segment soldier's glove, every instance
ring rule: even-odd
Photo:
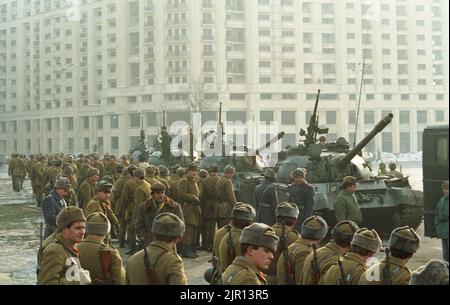
[[[87,270],[80,268],[79,272],[80,280],[80,285],[90,285],[91,283],[91,279],[90,275],[89,270]]]

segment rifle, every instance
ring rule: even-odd
[[[113,280],[111,276],[110,270],[112,262],[112,254],[110,250],[108,249],[101,249],[99,252],[100,258],[100,262],[102,267],[103,279],[94,279],[94,283],[98,285],[110,285],[114,284]]]
[[[222,272],[220,263],[217,257],[218,256],[212,256],[211,260],[207,261],[211,263],[212,263],[213,267],[212,276],[210,284],[213,285],[221,285],[223,284],[222,279]]]
[[[313,260],[311,261],[312,275],[312,283],[313,285],[317,285],[319,282],[320,276],[320,272],[318,264],[317,251],[316,253],[317,247],[316,243],[312,243],[313,253]]]
[[[231,225],[227,225],[228,238],[227,239],[227,265],[230,265],[232,262],[235,256],[231,231]]]
[[[349,285],[349,275],[347,274],[345,274],[342,260],[343,259],[339,258],[337,263],[338,263],[339,268],[341,275],[340,284],[343,285]]]
[[[320,89],[318,89],[318,92],[316,98],[314,110],[310,118],[310,120],[309,124],[307,128],[307,133],[302,129],[300,133],[301,137],[306,135],[305,144],[306,147],[310,144],[314,144],[315,143],[317,139],[316,140],[317,133],[322,134],[323,134],[328,132],[328,128],[319,129],[318,124],[318,120],[319,118],[317,114],[318,102],[319,104]]]
[[[286,281],[288,285],[294,285],[295,283],[295,276],[292,269],[292,262],[289,255],[288,250],[285,234],[285,223],[283,220],[282,225],[282,231],[281,235],[280,242],[281,247],[284,260],[285,276]]]
[[[156,275],[151,265],[149,260],[147,251],[147,247],[144,247],[144,262],[146,274],[150,285],[158,285],[158,283]]]
[[[390,271],[390,252],[389,248],[387,248],[385,249],[386,259],[386,263],[382,271],[382,284],[385,285],[392,285],[392,281]]]

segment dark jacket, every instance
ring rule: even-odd
[[[44,240],[55,231],[56,227],[56,218],[60,211],[67,206],[65,200],[59,196],[57,192],[54,190],[43,200],[42,205],[43,215],[46,225],[44,236]]]
[[[257,186],[255,190],[256,216],[256,221],[259,222],[264,223],[270,226],[274,225],[276,222],[276,216],[275,211],[278,204],[278,198],[276,189],[275,185],[272,181],[265,179],[264,182]]]
[[[314,196],[315,194],[313,186],[307,182],[301,184],[292,184],[292,185],[289,191],[289,202],[295,203],[299,209],[299,213],[298,220],[296,224],[295,229],[300,232],[301,225],[306,218],[312,216],[314,209]]]
[[[448,197],[441,197],[441,198],[437,204],[436,208],[435,221],[435,225],[437,237],[441,239],[448,239],[449,233],[449,208]]]

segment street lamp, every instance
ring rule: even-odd
[[[61,79],[61,95],[59,109],[59,130],[60,134],[58,135],[60,136],[59,143],[59,152],[62,153],[64,149],[63,144],[64,137],[63,130],[64,130],[63,125],[63,113],[62,111],[64,99],[64,89],[63,91],[64,83],[64,75],[67,70],[72,70],[70,69],[74,67],[74,64],[73,63],[62,66]]]

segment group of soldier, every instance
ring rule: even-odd
[[[264,180],[255,190],[255,207],[236,200],[232,180],[235,170],[232,166],[225,166],[222,177],[216,164],[201,170],[196,163],[172,167],[172,176],[166,167],[149,164],[142,158],[134,163],[122,157],[120,161],[113,156],[107,156],[101,161],[97,155],[82,156],[77,160],[69,155],[48,157],[40,156],[25,161],[38,206],[42,206],[46,227],[43,241],[38,254],[38,284],[188,284],[182,258],[196,258],[198,248],[212,252],[213,267],[205,272],[205,279],[212,284],[279,284],[321,285],[334,284],[408,284],[413,277],[419,279],[431,269],[440,270],[442,276],[429,280],[438,283],[448,283],[448,265],[438,260],[432,260],[413,275],[406,264],[420,246],[420,238],[411,227],[399,227],[391,233],[385,259],[369,268],[365,264],[381,247],[381,241],[375,229],[359,228],[363,218],[355,195],[356,179],[350,176],[344,177],[341,191],[336,199],[335,206],[337,223],[331,231],[331,241],[321,246],[329,237],[327,221],[314,214],[314,188],[306,181],[306,169],[298,168],[291,172],[293,183],[290,190],[289,202],[278,203],[275,181],[275,171],[268,167],[264,172]],[[130,257],[125,271],[120,252],[111,245],[111,238],[117,238],[122,249],[128,243]],[[15,165],[11,164],[14,182]]]

